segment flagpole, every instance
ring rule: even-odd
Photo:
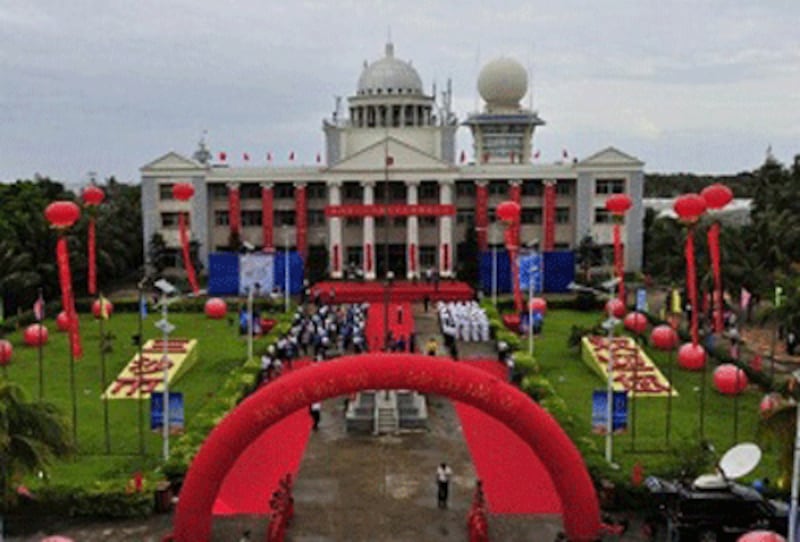
[[[37,350],[38,356],[38,373],[39,395],[39,401],[43,400],[44,396],[43,356],[43,328],[42,330],[44,315],[44,306],[42,294],[42,289],[41,286],[38,290],[37,304],[41,302],[41,310],[37,310],[37,319],[39,323],[39,330],[38,328],[39,337]]]

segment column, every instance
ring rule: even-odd
[[[544,251],[553,251],[555,242],[555,229],[556,197],[557,191],[556,189],[557,181],[553,180],[544,181],[543,202],[543,242],[542,247]]]
[[[306,186],[306,182],[299,182],[294,185],[295,210],[296,216],[295,220],[296,228],[296,242],[297,250],[303,261],[305,266],[307,259],[307,209]]]
[[[342,268],[343,254],[344,250],[342,246],[342,219],[339,217],[331,217],[328,219],[329,227],[329,248],[331,267],[331,278],[342,278],[343,274]],[[341,181],[336,180],[328,183],[328,203],[332,206],[337,206],[341,205]]]
[[[439,268],[440,276],[444,278],[450,278],[452,275],[453,261],[452,238],[452,215],[440,216],[439,222],[440,230],[439,256],[440,254]],[[453,200],[452,190],[453,188],[453,179],[449,179],[440,181],[440,204],[445,205],[453,205]]]
[[[363,258],[362,260],[365,280],[374,280],[376,277],[376,263],[374,259],[375,253],[374,247],[375,233],[375,222],[373,216],[366,216],[363,222]],[[375,182],[370,180],[363,182],[363,205],[374,205],[374,190]]]
[[[240,198],[239,183],[230,182],[232,183],[227,183],[228,193],[229,228],[231,236],[236,235],[240,235],[241,231],[241,207]]]
[[[273,183],[269,182],[261,183],[262,193],[262,232],[263,242],[262,240],[263,251],[268,252],[274,252],[274,202]]]
[[[488,227],[489,223],[488,210],[488,180],[475,180],[476,188],[476,209],[475,224],[477,233],[478,251],[486,251],[488,248]]]
[[[420,277],[419,268],[419,228],[417,215],[409,215],[407,223],[407,278],[411,279]],[[407,205],[418,205],[418,180],[406,180],[407,194]]]

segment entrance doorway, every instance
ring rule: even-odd
[[[386,245],[382,244],[376,246],[377,276],[379,280],[385,278],[387,270],[391,270],[394,274],[395,279],[404,279],[406,276],[406,244],[388,244],[388,269],[387,266],[387,256]]]

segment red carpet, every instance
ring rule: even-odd
[[[408,350],[409,337],[414,329],[414,323],[411,305],[408,301],[401,303],[392,303],[388,304],[388,324],[394,338],[404,337]],[[384,314],[384,303],[372,302],[369,307],[367,314],[367,319],[365,332],[370,351],[379,351],[383,349],[385,336],[384,320],[387,315]]]
[[[277,489],[279,479],[289,472],[296,477],[311,430],[312,423],[307,410],[303,409],[294,413],[268,429],[240,456],[226,477],[217,496],[213,509],[213,515],[256,514],[267,514],[269,510],[269,500],[272,493]],[[294,366],[297,371],[309,362],[297,361]]]
[[[489,512],[497,514],[561,514],[561,504],[548,473],[532,450],[515,434],[503,424],[473,407],[454,401],[463,430],[478,476],[483,481]],[[504,380],[508,377],[506,368],[497,361],[477,361],[473,362],[463,362],[491,373]]]
[[[421,302],[426,295],[432,300],[443,300],[452,301],[473,299],[474,293],[472,289],[467,283],[449,280],[440,282],[438,286],[421,281],[416,282],[406,281],[394,281],[389,292],[391,301],[398,302]],[[327,281],[314,284],[312,288],[312,297],[319,293],[324,302],[330,302],[330,294],[333,289],[335,295],[335,302],[351,303],[356,302],[384,302],[384,283],[379,281],[363,282],[333,281]]]

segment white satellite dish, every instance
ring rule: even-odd
[[[757,466],[760,461],[762,454],[761,450],[755,443],[743,443],[733,447],[727,451],[719,462],[717,468],[724,477],[730,480],[734,480],[742,477],[753,471]]]

